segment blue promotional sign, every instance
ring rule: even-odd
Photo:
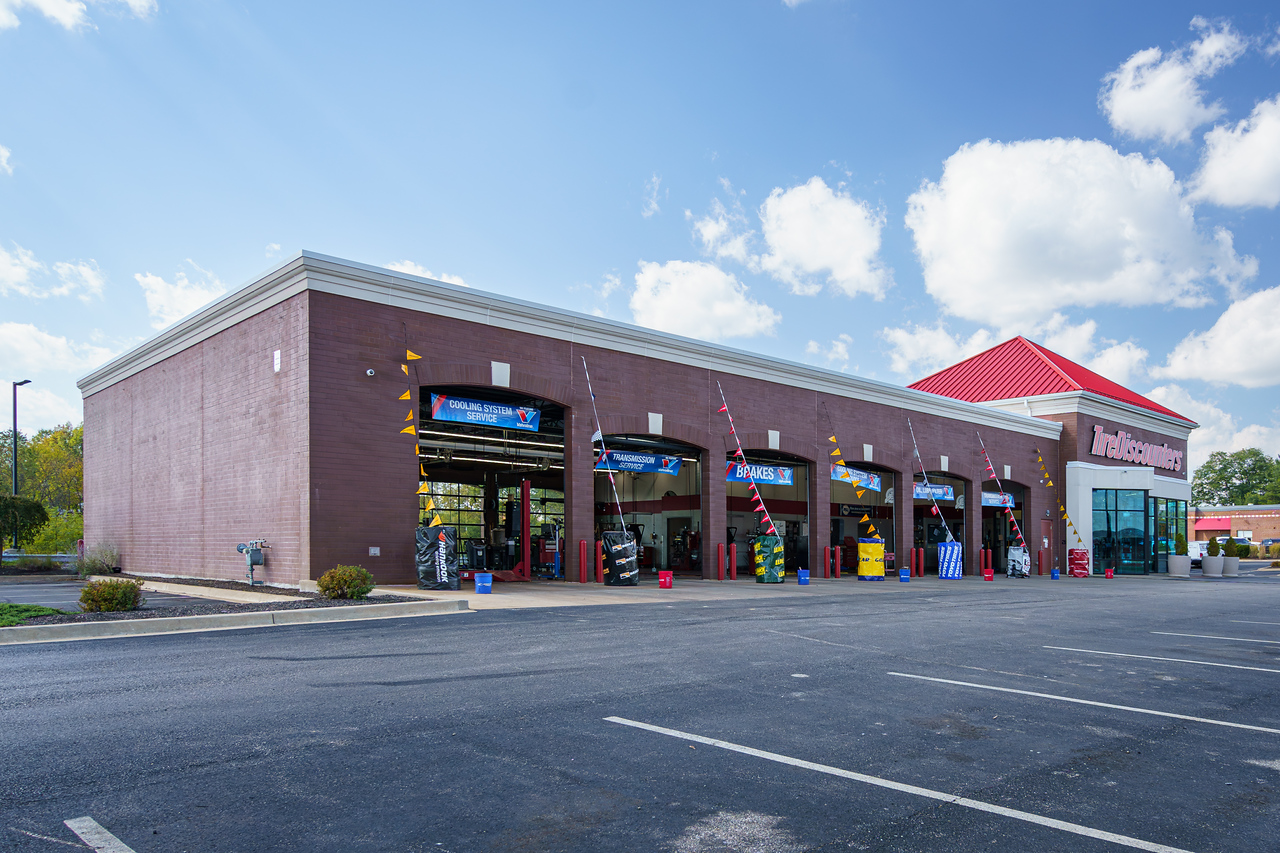
[[[431,398],[431,416],[433,420],[455,421],[487,426],[538,432],[540,409],[514,406],[432,393]]]
[[[837,481],[848,483],[857,487],[879,492],[882,488],[880,475],[863,471],[839,464],[831,464],[831,479]]]
[[[952,501],[955,500],[954,488],[950,485],[930,484],[915,482],[913,486],[913,499]]]
[[[794,469],[790,467],[758,464],[743,464],[728,460],[726,470],[726,482],[749,482],[753,479],[759,485],[775,485],[790,486],[794,484]]]
[[[682,464],[682,458],[678,456],[670,456],[625,450],[609,450],[602,455],[595,465],[595,470],[608,470],[638,473],[663,473],[673,475],[678,474]]]
[[[981,505],[984,507],[1004,507],[1011,508],[1015,507],[1013,495],[1008,493],[990,492],[983,491],[981,495]]]

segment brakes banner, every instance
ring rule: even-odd
[[[682,463],[682,458],[678,456],[670,456],[624,450],[607,450],[597,461],[594,469],[599,470],[639,473],[662,473],[674,475],[679,473]]]
[[[539,427],[540,409],[514,406],[433,393],[431,397],[431,416],[433,420],[453,421],[493,427],[537,432]]]
[[[794,484],[794,469],[786,466],[773,466],[753,463],[745,464],[729,460],[726,464],[726,482],[754,482],[758,485],[773,485],[790,486]]]
[[[844,482],[858,487],[874,491],[880,492],[882,488],[880,475],[863,471],[840,464],[834,462],[831,466],[831,480]]]

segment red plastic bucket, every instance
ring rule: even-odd
[[[669,589],[673,588],[673,571],[659,571],[659,589]]]

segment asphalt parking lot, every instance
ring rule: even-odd
[[[81,838],[64,821],[88,817],[131,850],[661,851],[1180,850],[1273,850],[1280,823],[1279,584],[1262,579],[1233,584],[1124,577],[1116,580],[905,583],[872,595],[833,594],[834,585],[816,582],[807,596],[645,605],[491,611],[440,617],[0,648],[0,745],[6,757],[0,805],[0,850],[58,850]]]
[[[36,604],[75,613],[80,612],[79,598],[83,583],[76,581],[62,581],[49,583],[0,583],[0,601],[17,604]],[[200,600],[193,597],[148,591],[144,593],[145,602],[142,609],[147,609],[185,604]]]

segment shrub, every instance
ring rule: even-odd
[[[1228,538],[1223,545],[1223,555],[1226,557],[1237,557],[1237,543],[1232,539]]]
[[[76,564],[77,569],[81,577],[97,574],[108,574],[113,572],[120,562],[119,550],[111,546],[100,545],[86,550],[84,557],[79,559]]]
[[[1185,556],[1188,552],[1187,543],[1185,536],[1181,534],[1177,534],[1175,541],[1175,555]]]
[[[84,586],[80,598],[80,605],[83,612],[118,612],[135,610],[145,602],[145,598],[141,595],[143,580],[110,579],[102,581],[91,581]]]
[[[322,575],[317,584],[320,592],[330,599],[365,599],[375,585],[372,575],[360,566],[339,565]]]
[[[50,521],[33,536],[27,546],[27,550],[39,554],[75,553],[77,541],[83,538],[83,516],[80,512],[59,510],[50,510]]]
[[[1278,561],[1272,561],[1270,565],[1270,567],[1275,568],[1280,568],[1280,560],[1276,560]]]
[[[1220,546],[1215,538],[1209,538],[1207,546],[1206,555],[1212,557],[1217,557],[1221,552]]]
[[[10,627],[20,625],[27,619],[40,616],[51,615],[62,615],[67,612],[38,605],[4,603],[0,601],[0,627]]]

